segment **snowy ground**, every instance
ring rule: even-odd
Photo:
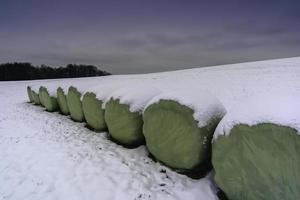
[[[27,82],[1,82],[0,87],[0,100],[1,104],[0,121],[0,199],[16,199],[20,200],[31,199],[75,199],[100,199],[104,200],[115,199],[217,199],[213,191],[213,187],[208,178],[193,180],[183,175],[180,175],[149,159],[144,146],[137,149],[126,149],[106,139],[106,133],[95,133],[85,128],[83,124],[73,122],[67,117],[54,113],[45,112],[42,108],[27,103],[26,88]]]

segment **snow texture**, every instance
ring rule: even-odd
[[[107,99],[107,101],[111,99],[118,100],[122,104],[129,105],[130,111],[131,112],[138,112],[142,113],[142,112],[146,105],[154,96],[158,95],[161,91],[158,89],[154,87],[147,85],[133,85],[135,86],[124,87],[113,92]]]

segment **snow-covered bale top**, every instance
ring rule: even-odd
[[[130,112],[139,112],[141,113],[149,101],[155,96],[161,93],[161,90],[148,84],[144,85],[132,85],[127,87],[123,87],[111,93],[107,98],[105,103],[111,99],[115,100],[119,100],[119,103],[124,104],[129,106]]]
[[[195,93],[200,90],[207,90],[220,100],[228,112],[240,106],[247,98],[258,98],[264,94],[267,96],[281,97],[283,93],[287,93],[293,96],[300,96],[300,57],[294,58],[282,59],[254,62],[225,65],[168,72],[136,75],[116,75],[100,77],[45,80],[41,80],[35,81],[31,84],[33,91],[38,91],[39,86],[45,86],[51,96],[56,96],[56,91],[59,86],[66,92],[70,86],[76,87],[82,94],[86,92],[94,92],[97,98],[105,102],[109,96],[118,90],[123,90],[128,91],[127,87],[133,84],[140,85],[144,82],[151,81],[153,86],[165,93],[172,91],[183,90],[191,91]]]
[[[273,96],[268,94],[266,95],[257,96],[254,98],[250,98],[242,102],[229,112],[225,116],[221,121],[218,126],[215,132],[214,136],[215,140],[219,135],[229,135],[232,128],[236,125],[241,124],[245,124],[251,126],[256,125],[262,123],[271,123],[283,126],[287,126],[296,129],[300,136],[300,96],[295,95],[291,94],[280,94]]]
[[[178,91],[175,91],[161,94],[156,96],[152,99],[148,103],[145,108],[145,111],[151,104],[157,103],[161,100],[171,100],[175,101],[184,106],[188,107],[194,111],[193,117],[198,123],[199,128],[204,127],[209,124],[216,119],[222,119],[226,112],[225,108],[219,100],[207,91],[193,91],[182,90]]]

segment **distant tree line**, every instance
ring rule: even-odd
[[[0,81],[23,80],[45,79],[66,78],[82,77],[103,76],[110,75],[110,73],[99,69],[95,66],[91,65],[83,65],[69,64],[64,67],[58,67],[54,68],[46,65],[34,66],[30,63],[20,63],[14,62],[16,63],[8,63],[0,64]]]

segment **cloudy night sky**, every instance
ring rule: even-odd
[[[62,66],[68,63],[87,64],[93,64],[115,74],[153,72],[249,61],[288,57],[300,56],[300,1],[279,0],[269,1],[260,0],[244,1],[238,1],[228,0],[224,1],[180,0],[115,0],[107,1],[73,0],[67,1],[59,0],[0,0],[0,62],[30,62],[36,65],[45,64],[53,66]]]

